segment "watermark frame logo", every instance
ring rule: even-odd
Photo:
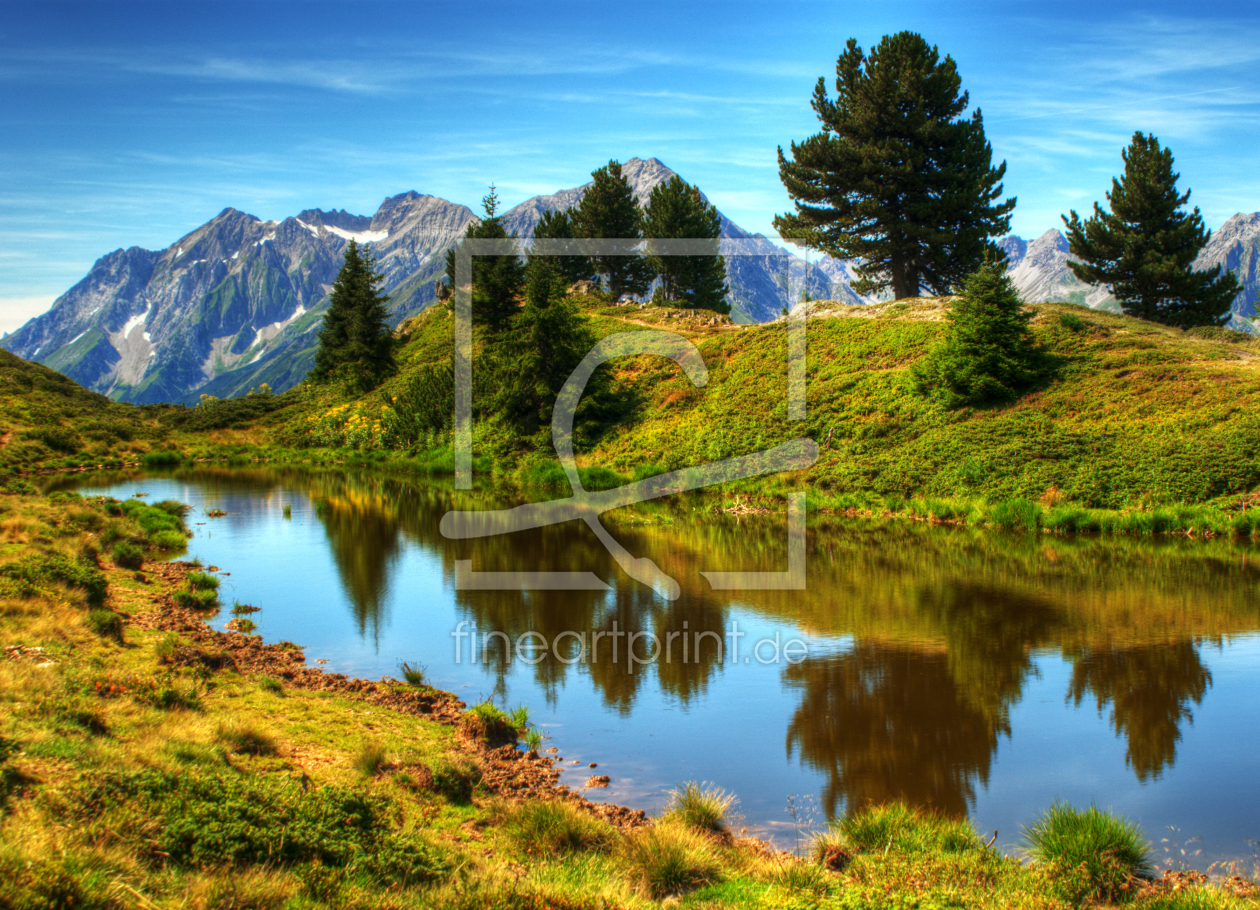
[[[602,525],[599,517],[606,511],[716,484],[807,468],[818,459],[818,446],[812,439],[800,437],[763,451],[664,473],[610,490],[586,491],[579,477],[571,440],[575,411],[591,374],[602,364],[621,357],[655,355],[675,361],[695,387],[705,387],[709,374],[697,347],[681,334],[663,330],[617,332],[600,340],[573,371],[560,392],[553,410],[552,437],[557,456],[574,493],[570,497],[501,510],[452,511],[443,516],[439,531],[448,539],[484,538],[579,519],[589,527],[625,573],[671,601],[681,596],[681,586],[648,558],[631,555]],[[510,239],[466,239],[457,250],[454,295],[455,489],[472,488],[472,258],[518,254],[517,241]],[[786,571],[701,571],[713,590],[803,590],[805,586],[805,493],[794,492],[789,495],[789,557]],[[612,590],[593,572],[528,571],[491,572],[474,570],[471,560],[456,560],[455,587],[462,590]],[[788,357],[785,384],[788,420],[805,419],[806,313],[800,306],[787,316]],[[535,239],[530,246],[531,256],[640,256],[640,241],[611,239]],[[649,248],[652,256],[714,256],[712,239],[652,239]],[[723,239],[720,251],[726,259],[782,257],[790,260],[791,254],[760,240]]]

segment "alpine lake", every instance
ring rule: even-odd
[[[682,590],[674,600],[624,574],[592,529],[577,521],[473,540],[447,540],[438,528],[446,512],[511,507],[492,491],[455,491],[450,482],[369,473],[206,469],[53,478],[51,489],[190,504],[188,555],[222,571],[222,609],[208,621],[224,629],[234,600],[261,608],[250,616],[264,640],[300,643],[310,664],[360,678],[400,677],[401,662],[425,667],[427,681],[473,704],[523,705],[564,760],[562,782],[580,790],[592,774],[607,774],[612,784],[584,795],[653,811],[664,806],[669,789],[693,779],[735,792],[743,826],[787,849],[830,817],[864,805],[899,799],[951,815],[965,815],[1002,850],[1018,853],[1021,829],[1055,801],[1114,810],[1143,826],[1158,864],[1204,869],[1216,861],[1256,865],[1260,825],[1260,551],[1250,543],[1177,537],[1146,539],[1019,535],[921,524],[808,516],[804,590],[716,590],[702,572],[783,571],[789,562],[788,515],[723,513],[721,493],[687,494],[606,514],[605,526],[631,555],[652,559]],[[467,560],[474,572],[591,572],[605,583],[604,590],[477,590],[460,583],[457,562]]]

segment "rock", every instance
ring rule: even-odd
[[[610,783],[610,777],[606,775],[602,775],[600,776],[593,776],[589,778],[585,785],[586,788],[606,788]]]

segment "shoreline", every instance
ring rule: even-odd
[[[387,677],[376,681],[349,676],[306,665],[303,646],[288,641],[266,644],[260,636],[242,632],[216,630],[206,621],[210,612],[180,607],[173,600],[174,590],[183,582],[188,572],[200,568],[182,560],[146,560],[140,572],[150,579],[160,579],[165,589],[153,599],[153,611],[130,616],[129,626],[156,632],[174,632],[193,640],[193,646],[181,645],[167,665],[177,667],[205,666],[217,670],[233,670],[248,678],[266,677],[282,680],[281,685],[307,691],[330,693],[456,728],[458,742],[468,753],[486,764],[481,781],[492,794],[511,800],[536,799],[563,799],[625,831],[650,823],[646,811],[611,803],[593,802],[560,781],[559,759],[546,754],[531,755],[517,749],[516,742],[479,738],[466,721],[467,704],[452,693],[427,685],[416,687]],[[207,567],[201,570],[218,574],[218,567]]]

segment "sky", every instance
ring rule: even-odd
[[[164,248],[230,206],[269,221],[313,207],[371,215],[387,197],[413,189],[476,208],[492,182],[504,207],[582,183],[609,159],[658,158],[702,190],[736,224],[770,236],[774,216],[793,207],[777,176],[776,151],[819,131],[809,100],[819,77],[834,91],[835,61],[850,37],[868,49],[889,33],[914,30],[955,60],[972,108],[981,108],[995,163],[1006,161],[1005,195],[1018,197],[1011,231],[1029,239],[1061,224],[1059,215],[1103,200],[1134,130],[1153,133],[1173,152],[1180,182],[1213,230],[1234,213],[1260,211],[1260,5],[1222,1],[1200,15],[1190,3],[808,2],[412,2],[78,3],[0,2],[0,331],[13,331],[81,279],[97,258],[119,247]]]

